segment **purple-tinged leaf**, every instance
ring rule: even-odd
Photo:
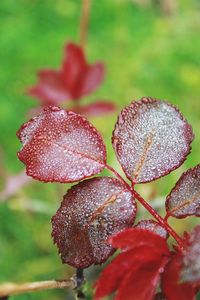
[[[133,224],[136,212],[136,205],[131,193],[123,183],[116,179],[108,177],[96,177],[82,182],[72,187],[64,197],[60,208],[52,219],[52,224],[53,228],[52,235],[55,243],[57,244],[63,263],[67,263],[77,268],[85,268],[93,264],[101,264],[114,252],[114,248],[108,244],[108,237],[115,233],[119,232]]]
[[[166,231],[164,227],[163,227],[157,222],[153,220],[143,220],[141,221],[133,227],[138,228],[144,229],[154,232],[156,234],[157,234],[163,238],[167,239],[169,235],[167,231]]]
[[[179,253],[175,254],[174,254],[169,262],[166,267],[164,273],[162,277],[162,291],[167,300],[195,300],[195,292],[192,286],[188,283],[181,283],[179,278],[181,269],[182,259],[182,255]]]
[[[185,118],[181,114],[177,108],[171,105],[166,102],[151,98],[143,98],[139,101],[132,102],[130,105],[123,109],[118,118],[113,134],[112,143],[119,161],[127,177],[134,183],[142,183],[149,182],[158,178],[164,176],[180,166],[183,163],[190,151],[190,144],[194,138],[191,126],[187,122]]]
[[[185,282],[189,282],[192,284],[196,284],[199,288],[200,286],[200,225],[198,225],[188,234],[186,234],[184,243],[183,260],[181,272],[181,279]]]
[[[200,164],[195,167],[190,169],[186,172],[182,174],[182,175],[168,196],[166,202],[166,210],[168,216],[172,216],[178,218],[183,218],[192,215],[200,216]]]
[[[38,180],[46,182],[74,182],[89,177],[102,171],[105,166],[106,158],[106,151],[102,138],[95,128],[83,117],[72,112],[61,109],[57,107],[46,107],[40,115],[32,119],[21,127],[17,134],[22,144],[22,149],[18,153],[18,157],[26,166],[27,174]]]

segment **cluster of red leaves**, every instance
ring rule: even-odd
[[[200,252],[199,248],[200,238],[200,226],[197,226],[192,232],[185,237],[185,247],[183,252],[177,250],[170,252],[165,238],[147,229],[136,228],[127,229],[110,238],[109,243],[122,251],[103,271],[99,279],[96,284],[95,300],[99,299],[107,295],[117,291],[116,300],[145,300],[160,299],[175,300],[179,299],[184,300],[194,300],[196,292],[200,286],[200,272],[198,268],[198,273],[195,279],[191,279],[194,269],[193,262],[198,263],[200,259]],[[185,268],[191,269],[189,277],[187,279],[182,276]],[[195,254],[192,249],[195,247],[199,249]],[[162,290],[162,293],[156,294],[159,288]],[[185,265],[185,260],[187,260],[187,268]],[[186,259],[189,255],[190,260]]]
[[[57,107],[46,107],[41,114],[24,124],[18,132],[18,136],[23,146],[18,155],[20,159],[26,166],[27,174],[38,180],[46,182],[67,182],[84,181],[73,186],[65,195],[60,207],[52,220],[52,237],[58,247],[63,263],[67,263],[77,268],[85,268],[93,264],[103,263],[118,247],[123,251],[105,271],[97,284],[96,299],[118,289],[117,299],[129,300],[140,299],[150,300],[165,297],[170,300],[182,299],[194,300],[194,293],[198,290],[200,278],[200,253],[198,244],[200,240],[200,227],[196,227],[191,233],[185,235],[182,250],[169,251],[166,241],[168,235],[165,229],[154,221],[142,221],[135,228],[127,229],[133,225],[136,213],[135,192],[119,175],[118,179],[103,176],[99,178],[85,179],[99,173],[105,168],[113,169],[106,164],[106,150],[101,136],[95,128],[83,117],[73,112],[64,110]],[[143,98],[139,101],[133,102],[120,113],[113,132],[112,141],[114,150],[127,178],[131,181],[132,185],[152,181],[169,173],[180,166],[190,152],[190,145],[194,137],[191,127],[177,108],[164,101],[150,98]],[[183,174],[175,186],[167,197],[166,206],[167,213],[166,218],[172,216],[181,218],[191,215],[199,216],[200,206],[200,164]],[[155,295],[160,279],[163,294]],[[108,239],[112,236],[109,243]]]
[[[83,49],[79,46],[73,43],[69,43],[65,46],[64,53],[64,58],[60,70],[48,69],[43,69],[38,72],[38,83],[27,91],[28,95],[38,98],[40,101],[42,106],[53,105],[59,105],[65,102],[69,102],[71,110],[84,115],[99,115],[112,112],[116,109],[114,103],[99,100],[87,105],[82,105],[79,103],[81,99],[95,91],[97,87],[101,84],[104,78],[105,70],[104,64],[100,62],[93,64],[88,64]]]

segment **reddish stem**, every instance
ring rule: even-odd
[[[161,217],[157,212],[157,211],[152,208],[153,207],[149,205],[133,188],[132,191],[132,192],[134,196],[149,212],[159,223],[163,226],[176,241],[181,249],[183,249],[183,245],[182,240],[178,235],[166,221],[166,220]]]
[[[88,29],[89,20],[90,8],[90,0],[82,0],[82,8],[80,24],[80,43],[83,48],[85,47],[87,37]]]
[[[128,183],[123,179],[119,173],[110,166],[106,164],[106,168],[112,172],[120,181],[122,181],[131,192],[136,199],[140,202],[155,219],[163,226],[176,241],[181,249],[183,249],[183,245],[182,240],[178,235],[171,227],[167,222],[166,219],[164,219],[158,214],[156,210],[154,210],[152,206],[147,203],[134,189],[134,182],[131,188]]]

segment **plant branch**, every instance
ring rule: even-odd
[[[129,190],[131,190],[131,187],[130,186],[123,178],[117,171],[110,166],[108,165],[105,166],[107,170],[111,171],[118,179],[124,183]]]
[[[176,241],[181,249],[183,249],[183,245],[182,240],[169,224],[167,223],[165,219],[164,219],[158,214],[156,210],[152,209],[154,208],[148,204],[134,189],[132,189],[132,192],[134,196],[149,212],[168,232]]]
[[[80,24],[80,45],[84,48],[86,44],[87,37],[88,31],[89,17],[90,11],[90,7],[91,5],[90,0],[82,0],[82,8]]]
[[[181,249],[183,249],[183,244],[182,240],[169,224],[167,222],[166,218],[163,219],[152,206],[147,203],[134,189],[134,182],[131,188],[128,183],[122,178],[120,174],[118,174],[116,170],[114,170],[111,166],[107,165],[106,164],[106,168],[110,171],[121,181],[122,181],[131,192],[136,199],[140,202],[155,219],[161,224],[176,241]]]
[[[79,299],[85,299],[85,296],[82,290],[83,285],[85,282],[84,273],[84,269],[77,269],[76,272],[75,280],[76,282],[76,298]]]
[[[0,297],[5,297],[7,296],[20,294],[50,289],[58,289],[69,288],[73,289],[76,288],[76,281],[73,279],[69,279],[65,280],[53,280],[45,281],[33,282],[29,282],[21,284],[9,283],[5,283],[0,285]]]

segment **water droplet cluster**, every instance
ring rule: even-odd
[[[134,226],[137,228],[139,228],[151,231],[166,239],[168,237],[168,233],[165,229],[165,228],[160,225],[160,224],[153,220],[143,220],[141,221],[137,224]]]
[[[173,216],[177,218],[182,218],[187,216],[192,215],[200,216],[200,164],[195,167],[190,169],[182,175],[176,185],[168,196],[166,202],[166,209],[169,215]]]
[[[197,225],[188,236],[186,242],[187,246],[185,248],[183,252],[183,263],[182,268],[181,277],[184,281],[188,281],[193,283],[196,282],[200,283],[200,246],[199,248],[200,242],[200,225]]]
[[[118,118],[113,135],[112,141],[116,154],[121,165],[128,178],[135,183],[148,182],[165,175],[180,166],[190,151],[190,144],[193,139],[193,135],[191,127],[175,107],[165,102],[150,98],[143,98],[139,101],[133,102],[122,111]]]
[[[106,157],[106,151],[101,136],[91,124],[84,118],[72,112],[68,112],[57,107],[48,107],[43,110],[42,114],[26,123],[19,130],[18,135],[23,145],[22,150],[18,153],[19,159],[27,166],[27,174],[39,180],[46,182],[56,181],[59,182],[71,182],[80,180],[98,173],[104,168]]]
[[[67,263],[77,268],[85,268],[93,264],[99,264],[103,262],[113,253],[114,249],[108,243],[108,237],[132,225],[136,214],[136,205],[131,193],[119,180],[109,177],[97,177],[82,182],[72,187],[64,197],[62,204],[55,215],[52,219],[52,223],[53,229],[52,234],[53,238],[59,249],[63,263]]]

